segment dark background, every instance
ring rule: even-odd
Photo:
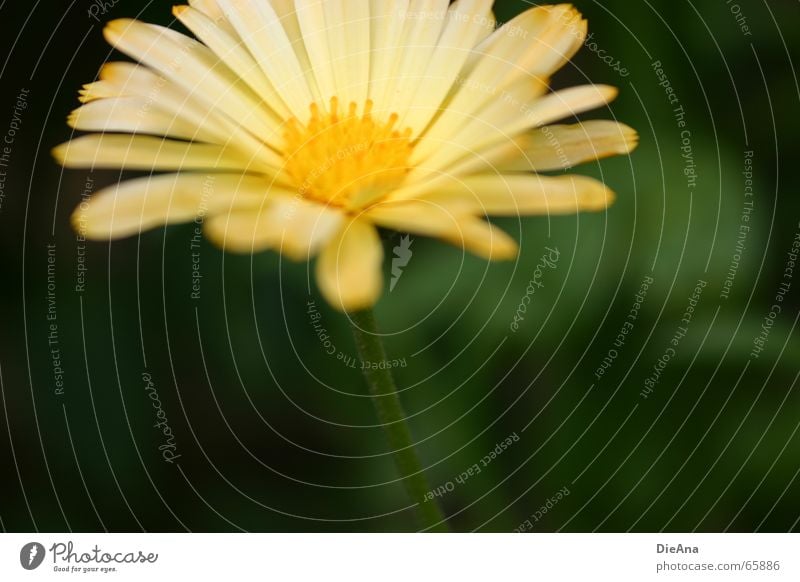
[[[642,145],[631,158],[610,159],[579,170],[603,178],[620,196],[608,214],[498,221],[523,243],[518,262],[492,265],[442,244],[418,238],[403,277],[377,308],[390,353],[408,363],[396,373],[432,486],[448,484],[515,432],[519,440],[481,472],[442,497],[454,530],[513,531],[529,518],[534,531],[797,531],[800,488],[798,385],[800,278],[795,277],[759,358],[750,354],[775,298],[800,221],[798,190],[798,79],[789,54],[797,54],[800,7],[796,1],[577,0],[598,46],[630,72],[625,78],[587,48],[555,80],[558,87],[592,80],[621,87],[620,98],[607,110],[586,117],[614,117],[640,130]],[[76,92],[111,55],[88,11],[91,1],[0,3],[3,50],[0,140],[7,133],[19,91],[31,90],[13,146],[0,214],[0,378],[0,525],[4,531],[407,531],[416,528],[358,371],[325,354],[306,311],[313,299],[338,353],[355,354],[346,318],[325,306],[308,277],[308,265],[283,262],[277,255],[230,256],[203,242],[201,299],[192,300],[191,226],[174,227],[110,245],[88,243],[86,289],[76,292],[79,246],[68,220],[90,176],[97,188],[119,180],[115,172],[61,171],[48,152],[71,135],[64,118],[77,105]],[[684,109],[698,178],[692,190],[683,171],[681,132],[652,65],[659,60]],[[707,282],[688,332],[649,398],[639,395],[677,330],[698,280]],[[754,210],[729,299],[720,297],[734,257],[745,205],[745,151],[753,151]],[[66,387],[57,394],[48,337],[48,245],[54,245],[56,321]],[[561,252],[516,334],[509,326],[546,246]],[[176,440],[178,461],[165,463],[143,374],[150,374]],[[595,378],[648,275],[654,279],[633,330],[606,375]],[[134,17],[169,25],[171,3],[119,1],[101,18]],[[500,0],[497,20],[506,21],[529,3]],[[531,517],[564,487],[571,492],[536,521]],[[731,10],[737,4],[753,35],[745,35]]]

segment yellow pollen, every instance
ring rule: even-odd
[[[368,100],[359,116],[357,103],[351,103],[346,113],[339,112],[339,100],[335,97],[330,100],[330,111],[323,111],[316,103],[310,104],[311,118],[305,126],[296,119],[290,119],[285,125],[283,154],[285,159],[284,170],[301,195],[328,204],[349,208],[359,208],[378,200],[398,185],[409,171],[409,159],[412,151],[411,128],[401,131],[396,128],[399,118],[395,112],[384,123],[372,117],[373,103]]]

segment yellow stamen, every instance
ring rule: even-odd
[[[310,104],[311,118],[305,125],[293,118],[286,123],[284,137],[285,171],[301,195],[324,203],[349,208],[359,208],[379,199],[400,183],[409,169],[409,160],[412,148],[410,128],[403,131],[396,129],[399,117],[394,113],[383,123],[372,116],[373,102],[368,100],[359,116],[357,103],[351,103],[345,113],[341,115],[339,100],[334,96],[330,101],[330,111],[322,111],[316,103]]]

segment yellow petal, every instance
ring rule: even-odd
[[[336,86],[336,94],[342,103],[348,104],[354,102],[360,105],[366,101],[369,88],[370,60],[370,3],[364,0],[354,2],[350,0],[325,0],[322,4],[327,32],[327,44]]]
[[[114,97],[93,100],[73,111],[68,118],[68,124],[75,129],[83,131],[137,133],[159,135],[189,140],[214,141],[218,138],[213,131],[209,131],[203,126],[198,126],[188,121],[183,116],[175,114],[141,97]]]
[[[393,73],[399,60],[405,20],[409,5],[409,0],[397,0],[391,3],[384,0],[368,0],[370,5],[370,36],[372,51],[370,59],[370,85],[369,96],[381,109],[388,101],[387,94],[390,88],[394,86],[395,79]],[[297,2],[312,3],[320,0],[297,0]]]
[[[79,92],[78,100],[82,103],[90,103],[96,100],[119,96],[118,90],[111,82],[100,80],[95,82],[84,84],[82,88]]]
[[[234,211],[216,216],[211,216],[204,221],[204,234],[216,245],[228,252],[246,254],[252,254],[276,247],[276,235],[272,227],[269,214],[265,209],[254,208]]]
[[[535,92],[527,99],[522,99],[520,105],[528,104],[532,99],[544,93],[549,77],[569,59],[583,42],[586,26],[579,13],[570,5],[536,7],[524,12],[501,27],[475,48],[461,73],[452,95],[445,104],[446,108],[427,130],[418,150],[421,158],[439,148],[439,143],[450,138],[471,119],[475,119],[486,105],[503,99],[511,88],[527,82]],[[507,104],[506,109],[514,109],[514,104]]]
[[[292,44],[275,11],[270,2],[254,2],[250,0],[216,0],[219,6],[267,77],[284,98],[287,105],[298,119],[303,120],[308,116],[308,107],[312,100],[312,93]]]
[[[223,139],[230,126],[225,123],[226,119],[198,98],[189,94],[186,90],[171,81],[166,77],[161,77],[147,67],[127,62],[112,62],[104,65],[99,72],[100,81],[94,85],[102,84],[103,92],[97,97],[134,98],[143,101],[143,113],[153,108],[158,108],[175,118],[197,127],[217,138]],[[91,104],[98,106],[102,101],[92,100]],[[90,93],[94,92],[90,84]]]
[[[452,233],[458,231],[458,222],[464,213],[457,213],[436,201],[416,200],[415,201],[393,202],[383,202],[374,206],[365,212],[365,217],[382,227],[400,232],[404,232],[431,237],[437,237],[444,233]]]
[[[466,121],[458,131],[447,139],[440,142],[437,150],[425,157],[416,149],[411,162],[419,165],[410,173],[409,180],[415,177],[420,173],[443,171],[463,158],[477,154],[502,142],[512,139],[524,131],[561,119],[591,110],[606,104],[615,98],[618,93],[614,87],[599,85],[579,86],[555,92],[529,102],[524,99],[526,89],[524,84],[515,91],[510,90],[503,97],[496,100],[478,117]]]
[[[157,107],[182,120],[197,127],[199,139],[207,139],[221,145],[229,145],[250,155],[258,156],[266,163],[278,168],[284,163],[274,149],[264,144],[273,143],[277,134],[255,136],[238,122],[234,121],[219,108],[164,77],[160,77],[146,67],[130,63],[116,62],[107,64],[101,69],[100,76],[102,80],[114,86],[120,96],[138,97],[145,100],[148,107]]]
[[[269,109],[262,106],[259,97],[209,49],[197,41],[169,29],[128,19],[110,21],[104,30],[105,37],[110,44],[127,55],[156,70],[171,81],[181,86],[190,94],[223,112],[232,120],[260,135],[270,136],[279,132],[281,119],[270,115]]]
[[[368,211],[364,216],[380,226],[401,232],[405,232],[437,238],[463,248],[480,256],[492,260],[507,260],[515,257],[518,250],[517,243],[505,233],[483,220],[468,213],[475,209],[465,204],[460,208],[439,203],[435,200],[417,201],[379,204]]]
[[[547,90],[547,84],[540,80],[530,80],[526,79],[497,93],[491,87],[473,86],[462,87],[462,91],[467,91],[475,95],[476,100],[482,99],[481,107],[474,107],[474,103],[463,104],[461,109],[453,105],[444,105],[445,109],[441,116],[431,125],[414,148],[413,164],[418,165],[423,164],[431,169],[438,170],[442,165],[431,162],[439,156],[450,156],[455,158],[476,152],[475,145],[482,140],[500,137],[506,140],[513,138],[505,132],[507,126],[518,122],[523,118],[525,109],[538,100]],[[491,98],[485,98],[488,90]]]
[[[597,84],[578,86],[556,91],[544,96],[530,104],[521,104],[523,107],[520,122],[507,129],[511,133],[516,133],[520,128],[537,127],[607,105],[617,97],[618,91],[615,87]]]
[[[202,12],[191,7],[183,5],[174,7],[173,12],[175,16],[223,61],[234,72],[248,84],[275,113],[281,117],[289,116],[289,110],[280,96],[247,50],[242,45],[238,36],[233,36],[222,27]]]
[[[343,226],[339,234],[325,248],[319,258],[316,269],[318,284],[323,295],[330,304],[344,312],[355,312],[372,307],[377,302],[383,287],[382,263],[383,259],[383,247],[376,228],[365,220],[353,219]]]
[[[226,19],[224,14],[217,4],[216,0],[189,0],[189,4],[192,8],[201,12],[213,22],[217,26],[223,29],[230,34],[235,34],[234,29]]]
[[[584,43],[588,24],[571,4],[560,4],[537,7],[530,9],[530,19],[526,19],[526,12],[498,29],[495,35],[500,38],[487,40],[488,54],[496,57],[499,50],[497,45],[504,44],[509,47],[515,46],[515,37],[523,42],[524,48],[513,55],[515,69],[509,70],[501,82],[509,83],[514,81],[519,75],[520,70],[537,77],[549,78],[566,64],[575,54]]]
[[[498,261],[513,260],[517,256],[519,249],[517,242],[502,230],[481,219],[471,218],[459,221],[459,232],[442,238],[447,241],[457,246],[461,246],[472,253],[491,261]]]
[[[476,213],[499,216],[567,214],[583,211],[603,211],[614,201],[614,194],[602,183],[592,178],[581,176],[565,176],[553,177],[523,174],[494,175],[479,174],[451,180],[448,184],[439,184],[436,189],[419,197],[434,204],[439,204],[456,212]]]
[[[628,154],[638,146],[638,133],[626,125],[611,121],[588,121],[576,125],[548,126],[543,127],[531,134],[520,137],[519,144],[525,153],[508,163],[500,165],[503,171],[543,171],[564,170],[586,162],[611,156]]]
[[[343,214],[337,209],[287,195],[271,195],[264,203],[262,207],[254,210],[246,209],[211,218],[205,224],[205,233],[213,242],[229,251],[247,253],[270,248],[277,250],[291,259],[298,261],[307,261],[336,235],[345,219]]]
[[[90,167],[95,169],[112,168],[153,171],[168,170],[205,170],[251,172],[262,172],[269,171],[270,167],[258,164],[257,160],[250,160],[235,151],[214,144],[192,143],[182,141],[166,140],[149,136],[102,134],[95,134],[77,138],[53,149],[54,156],[59,163],[70,168]]]
[[[392,76],[393,89],[388,92],[386,105],[388,111],[405,111],[409,109],[418,87],[423,87],[428,83],[435,85],[437,81],[424,77],[425,69],[430,62],[444,25],[450,0],[411,0],[404,24],[404,30],[400,49]]]
[[[295,0],[270,0],[271,3],[293,49],[310,91],[316,102],[322,102],[323,98],[316,79],[304,38],[300,23]]]
[[[305,74],[308,85],[317,101],[321,100],[320,93],[316,86],[316,82],[308,54],[305,48],[302,34],[295,10],[295,0],[269,0],[292,47],[301,69]],[[225,15],[216,0],[189,0],[190,6],[204,13],[213,23],[216,28],[222,28],[227,35],[237,45],[238,49],[250,54],[247,48],[247,44]],[[275,107],[272,98],[265,98],[275,110],[285,117],[289,115],[290,111],[282,94],[275,90],[275,84],[268,79],[253,58],[254,67],[250,74],[258,73],[268,84],[271,89],[268,94],[275,92]],[[222,59],[222,54],[210,40],[203,39]],[[223,59],[230,65],[228,58]]]
[[[312,74],[320,94],[329,98],[337,94],[336,76],[334,70],[335,66],[328,41],[328,32],[323,8],[324,0],[295,0],[296,15],[301,33],[301,38],[307,53]]]
[[[459,0],[450,6],[445,17],[445,26],[440,37],[427,62],[423,64],[424,70],[422,77],[403,123],[406,127],[411,127],[415,134],[419,134],[439,111],[443,101],[452,88],[477,41],[486,35],[487,29],[493,29],[494,22],[491,12],[493,0]]]
[[[94,194],[89,202],[83,204],[72,214],[73,227],[87,238],[100,240],[124,238],[158,226],[189,221],[237,208],[259,208],[270,189],[270,183],[263,179],[251,176],[239,176],[223,174],[187,174],[183,173],[149,177],[125,181]]]

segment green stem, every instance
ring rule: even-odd
[[[390,370],[365,367],[364,372],[378,417],[388,441],[396,466],[408,495],[416,504],[417,516],[423,528],[429,531],[448,531],[445,519],[435,499],[426,500],[426,495],[430,489],[419,459],[414,448],[414,444],[402,405]],[[386,362],[386,353],[378,331],[374,313],[370,310],[350,314],[353,331],[361,360],[367,362]]]

